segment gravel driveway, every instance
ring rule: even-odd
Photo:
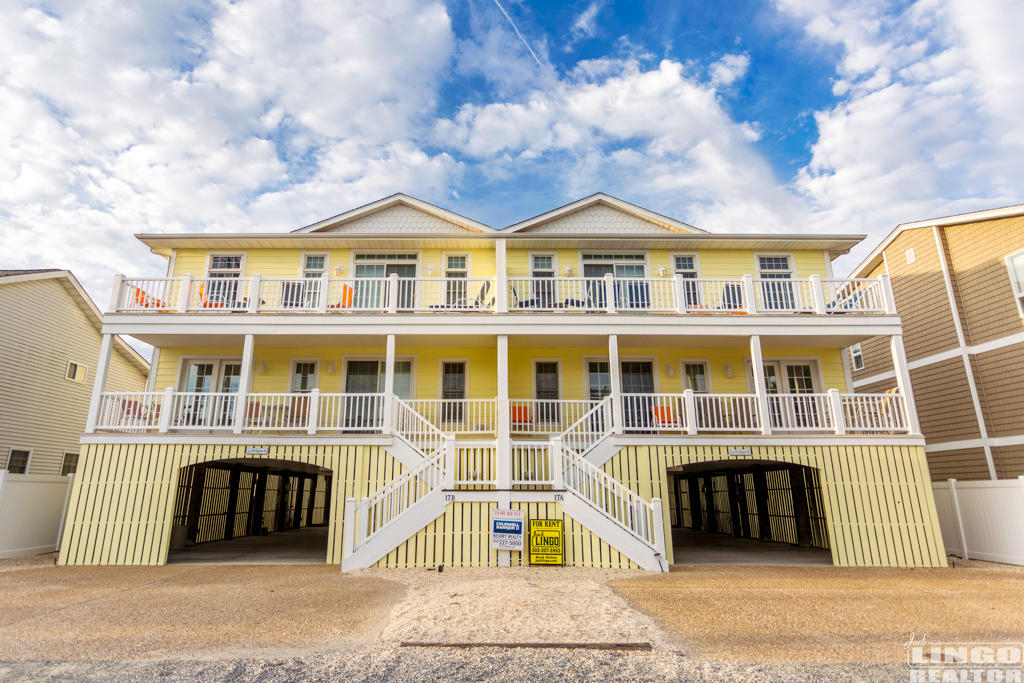
[[[768,615],[788,604],[791,611],[859,614],[856,631],[881,618],[873,606],[861,611],[843,584],[871,583],[893,594],[951,591],[1001,620],[1006,608],[987,602],[996,595],[977,592],[982,584],[1004,581],[1004,573],[978,570],[937,570],[933,576],[918,571],[779,568],[778,576],[759,568],[703,567],[661,576],[627,571],[540,568],[416,570],[366,570],[343,576],[333,567],[259,567],[59,568],[40,563],[0,564],[0,680],[355,680],[745,680],[908,680],[906,664],[895,658],[843,658],[811,645],[802,651],[798,638],[786,638],[787,621],[754,621],[745,632],[729,619],[748,622],[769,589],[779,591]],[[563,643],[648,642],[651,651],[617,651],[582,649],[438,648],[402,647],[407,642]],[[671,619],[680,609],[698,617],[687,622]],[[757,643],[775,656],[751,656]],[[909,611],[904,634],[917,627]]]

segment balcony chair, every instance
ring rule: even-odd
[[[656,405],[652,407],[653,424],[656,429],[661,430],[673,430],[678,429],[681,427],[677,422],[674,411],[671,406],[658,406]]]
[[[489,280],[484,282],[475,298],[470,303],[470,298],[465,294],[468,289],[468,282],[464,283],[463,291],[463,295],[453,302],[433,305],[429,306],[433,310],[482,310],[490,307],[493,301],[493,297],[488,299],[491,287],[491,283]]]
[[[167,304],[158,298],[150,295],[144,290],[137,286],[132,286],[134,293],[133,298],[137,308],[151,308],[158,309],[158,312],[166,312]]]
[[[234,281],[234,287],[217,288],[225,290],[208,296],[205,290],[205,283],[200,283],[198,294],[201,308],[224,308],[236,310],[243,310],[248,308],[248,299],[239,300],[236,298],[238,282],[233,279],[224,278],[225,282],[230,282]],[[231,296],[227,295],[227,289],[231,289]]]
[[[332,310],[352,308],[354,301],[354,288],[347,284],[342,284],[340,301],[329,305],[327,308]]]
[[[511,424],[514,431],[517,427],[521,430],[529,429],[533,424],[529,406],[510,406],[511,420]]]
[[[512,309],[515,310],[531,308],[542,308],[542,301],[538,298],[524,299],[520,298],[516,289],[514,286],[510,287],[512,296]]]
[[[291,397],[289,409],[288,420],[289,426],[293,427],[304,425],[308,422],[308,414],[310,399],[311,397],[307,394]]]
[[[852,310],[858,301],[866,295],[867,288],[861,288],[851,294],[844,296],[837,296],[836,299],[826,304],[826,311],[830,313],[844,314]]]

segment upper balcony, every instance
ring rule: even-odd
[[[800,314],[819,315],[896,315],[889,278],[830,279],[813,276],[806,278],[766,279],[745,275],[739,278],[616,278],[609,274],[602,278],[561,277],[461,278],[401,278],[395,275],[388,278],[267,278],[257,275],[249,277],[192,278],[188,276],[167,278],[129,278],[119,275],[115,277],[110,313],[255,314],[359,314],[366,315],[475,313],[539,313],[705,315],[715,316]]]

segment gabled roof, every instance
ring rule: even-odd
[[[852,272],[852,277],[861,277],[875,268],[882,259],[882,254],[887,247],[904,232],[921,228],[944,227],[1019,216],[1024,215],[1024,204],[1010,206],[911,222],[897,225],[872,251]]]
[[[481,233],[496,232],[493,228],[432,204],[401,193],[397,193],[390,196],[292,231],[298,233],[324,232],[334,230],[348,223],[397,206],[405,206],[422,212],[452,224],[452,232],[467,231]]]
[[[597,193],[505,228],[502,232],[525,232],[582,210],[596,206],[604,206],[620,211],[651,224],[652,233],[664,232],[683,233],[707,233],[708,231],[689,225],[603,193]]]
[[[22,282],[49,279],[55,279],[59,281],[71,297],[83,312],[97,331],[102,331],[102,314],[88,294],[70,271],[58,269],[25,269],[23,270],[0,270],[0,286]],[[144,374],[148,374],[151,365],[140,354],[117,335],[114,335],[114,348],[124,357]]]

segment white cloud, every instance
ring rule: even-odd
[[[603,5],[602,0],[594,0],[579,14],[570,29],[570,34],[573,42],[586,38],[590,38],[595,35],[597,28],[597,16]]]
[[[750,57],[746,54],[727,54],[711,65],[709,69],[712,84],[716,86],[721,87],[730,85],[741,78],[745,75],[750,65]]]

